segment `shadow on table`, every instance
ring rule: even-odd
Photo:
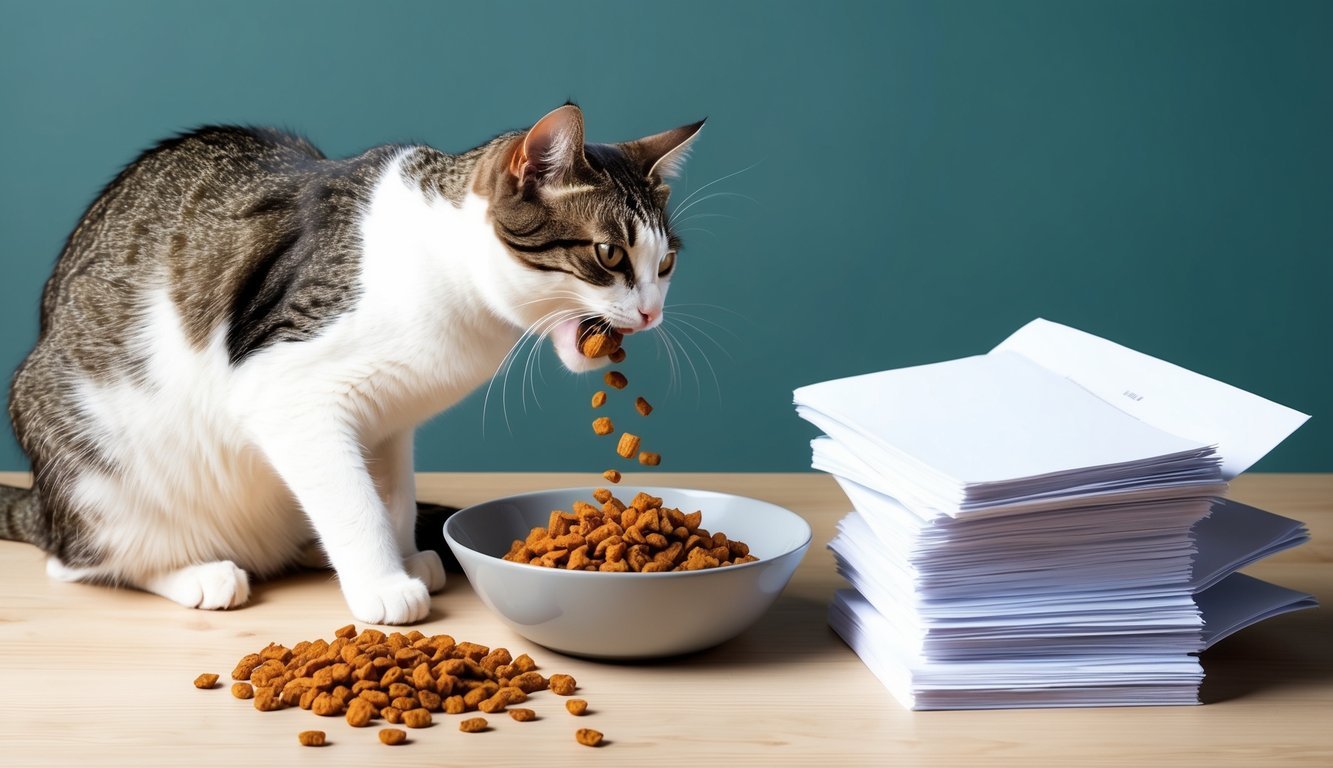
[[[1320,686],[1333,679],[1333,653],[1329,642],[1333,635],[1333,614],[1325,606],[1270,619],[1227,638],[1200,656],[1206,675],[1199,695],[1203,704],[1216,703],[1283,689]]]
[[[663,659],[633,660],[599,660],[599,662],[618,666],[657,667],[687,666],[693,669],[723,668],[730,670],[768,666],[785,666],[794,662],[851,653],[827,624],[828,602],[797,595],[784,595],[752,626],[740,635],[710,649]]]

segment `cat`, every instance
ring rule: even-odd
[[[401,624],[423,620],[446,577],[437,552],[416,549],[413,429],[487,381],[524,332],[549,337],[564,366],[579,373],[605,365],[577,350],[579,322],[593,318],[629,335],[658,326],[680,244],[667,216],[668,180],[676,175],[703,121],[623,144],[585,144],[582,111],[566,103],[525,131],[506,133],[463,154],[450,155],[426,146],[382,145],[350,159],[328,159],[303,138],[267,128],[208,127],[162,142],[127,166],[94,201],[70,236],[42,295],[39,339],[13,378],[8,410],[34,471],[34,490],[0,488],[0,537],[33,543],[47,552],[50,577],[137,587],[197,609],[227,609],[247,603],[251,579],[271,576],[298,563],[314,541],[335,571],[350,613],[362,623]]]

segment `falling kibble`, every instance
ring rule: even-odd
[[[609,483],[618,484],[621,479],[621,474],[619,471],[612,469],[608,469],[601,474]]]
[[[604,376],[604,380],[607,385],[615,389],[619,390],[623,389],[627,386],[628,382],[627,378],[623,374],[618,371],[608,371]]]
[[[591,405],[594,409],[602,407],[606,403],[607,396],[605,391],[599,390],[593,394],[591,401]]]
[[[646,399],[640,396],[636,398],[635,407],[639,414],[646,416],[652,412],[653,408],[646,400]]]
[[[592,423],[592,429],[596,435],[603,436],[610,434],[614,431],[614,425],[610,418],[606,417],[602,417],[595,419]]]

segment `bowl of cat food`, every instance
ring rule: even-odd
[[[623,500],[607,489],[569,488],[508,496],[463,509],[446,520],[443,535],[481,600],[516,632],[535,643],[566,654],[600,659],[639,659],[671,656],[706,649],[736,636],[760,618],[778,597],[810,546],[812,529],[799,515],[769,502],[718,492],[669,488],[646,488]]]

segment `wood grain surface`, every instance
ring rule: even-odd
[[[842,585],[824,546],[848,504],[830,478],[814,474],[655,474],[628,475],[621,488],[644,484],[713,489],[759,497],[789,507],[810,520],[816,543],[776,606],[747,633],[717,648],[682,658],[647,663],[606,664],[562,656],[525,641],[490,615],[460,575],[454,575],[421,630],[532,654],[545,672],[574,674],[591,711],[581,719],[565,713],[562,700],[546,692],[530,700],[540,719],[526,724],[491,715],[492,730],[477,735],[458,732],[455,716],[438,715],[433,728],[409,732],[410,744],[389,748],[376,741],[376,728],[353,729],[341,718],[320,718],[299,708],[263,714],[225,689],[197,690],[190,683],[202,671],[227,676],[239,657],[268,643],[325,637],[351,620],[330,572],[307,572],[256,585],[251,605],[228,612],[196,612],[144,593],[48,580],[37,548],[0,541],[0,766],[520,765],[878,765],[1077,765],[1333,766],[1333,616],[1326,607],[1280,617],[1230,637],[1205,655],[1204,707],[916,712],[903,710],[827,627],[824,615],[833,590]],[[1242,501],[1307,522],[1314,541],[1252,567],[1248,572],[1333,602],[1333,475],[1256,475],[1239,478],[1231,494]],[[458,506],[524,490],[592,484],[597,477],[571,474],[429,474],[420,476],[420,497]],[[602,730],[608,743],[594,750],[574,742],[579,726]],[[298,731],[325,729],[330,745],[318,749],[298,746]],[[26,483],[25,475],[0,475],[0,482]]]

